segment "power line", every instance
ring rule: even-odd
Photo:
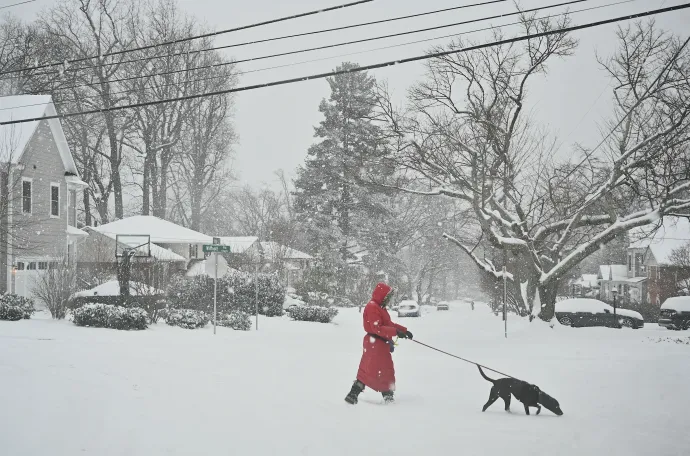
[[[505,2],[510,0],[492,0],[479,3],[458,6],[391,18],[325,29],[256,40],[196,50],[156,56],[149,56],[116,62],[110,62],[97,65],[101,67],[130,63],[148,60],[158,59],[206,52],[239,47],[268,42],[332,32],[391,22],[430,15],[456,10]],[[67,71],[77,71],[95,68],[98,66],[85,66],[76,68],[68,68]]]
[[[37,1],[35,0],[28,0],[4,6],[0,6],[0,9],[4,9],[12,7],[30,3]]]
[[[367,3],[373,2],[375,0],[359,0],[354,2],[326,8],[260,22],[234,28],[172,40],[144,46],[111,52],[93,56],[70,59],[60,62],[53,62],[20,69],[13,70],[1,73],[1,75],[46,68],[81,62],[89,60],[98,59],[143,50],[185,42],[229,33],[295,19],[347,8]]]
[[[148,106],[159,104],[216,96],[265,88],[331,77],[339,75],[383,68],[408,63],[425,60],[492,47],[526,41],[532,39],[571,32],[664,13],[682,10],[690,8],[690,2],[660,9],[651,10],[583,24],[521,36],[463,48],[426,54],[348,69],[329,72],[241,87],[205,93],[173,98],[78,112],[67,113],[49,116],[30,118],[0,122],[0,125],[8,125],[50,119],[62,119],[82,115],[94,114]]]
[[[250,62],[326,49],[396,37],[463,25],[533,12],[590,1],[591,0],[571,0],[566,2],[538,7],[507,13],[437,26],[368,38],[303,49],[268,55],[201,66],[167,71],[148,75],[139,75],[113,79],[106,82],[110,83],[123,82],[143,78],[176,74],[199,70]],[[92,83],[90,84],[82,84],[70,87],[68,88],[91,87],[99,83]],[[50,72],[37,74],[36,76],[52,74],[57,74],[57,72]]]
[[[483,31],[499,29],[505,27],[522,24],[518,21],[495,26],[491,26],[462,32],[387,46],[370,49],[321,58],[261,68],[253,70],[242,71],[234,74],[238,76],[253,73],[282,68],[295,66],[303,64],[328,60],[355,55],[400,47],[464,35]],[[621,1],[562,13],[547,15],[536,18],[536,20],[542,20],[562,16],[566,14],[570,15],[622,4],[634,2],[638,0],[621,0]],[[227,77],[227,75],[217,75],[208,77],[183,81],[182,84],[188,84],[213,80]],[[101,95],[93,95],[66,100],[61,100],[61,102],[74,102],[85,99],[97,98]],[[127,90],[111,92],[110,95],[116,95],[132,93],[136,92],[141,89],[127,89]],[[30,104],[20,106],[0,108],[0,111],[25,107],[35,106],[39,104]],[[179,85],[179,83],[170,83],[155,87],[157,89]],[[59,87],[54,90],[67,90],[84,86],[80,85],[79,86],[63,87]],[[142,90],[153,90],[154,87],[146,88]],[[599,98],[603,95],[602,91]]]

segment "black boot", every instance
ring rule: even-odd
[[[353,405],[357,404],[358,400],[358,395],[364,390],[365,386],[361,381],[355,381],[352,386],[351,390],[345,398],[345,401]]]
[[[393,391],[389,391],[385,392],[382,392],[382,395],[386,404],[389,404],[394,403],[394,395]]]

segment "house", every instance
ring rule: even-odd
[[[597,277],[599,284],[599,299],[606,301],[613,301],[613,290],[615,289],[617,293],[617,298],[622,298],[626,284],[628,279],[627,274],[626,265],[600,265]]]
[[[122,240],[118,243],[116,234],[104,233],[93,227],[85,227],[84,231],[88,233],[88,237],[81,242],[76,260],[80,278],[86,282],[79,285],[93,286],[95,282],[99,282],[104,279],[116,276],[116,262],[115,251],[130,248],[137,246],[125,244]],[[188,262],[186,258],[170,250],[151,243],[149,247],[151,257],[139,257],[132,264],[132,272],[133,276],[153,286],[164,287],[165,277],[185,270]]]
[[[278,271],[284,279],[287,287],[290,287],[303,279],[304,272],[312,266],[314,259],[311,255],[273,241],[262,241],[260,244],[263,260],[271,264],[273,269]]]
[[[232,268],[249,270],[253,271],[255,266],[260,260],[262,253],[258,237],[252,236],[219,236],[220,244],[230,247],[230,253],[224,255],[225,259]]]
[[[571,295],[579,297],[594,297],[598,296],[599,292],[599,280],[597,274],[583,274],[580,278],[576,280],[571,283]]]
[[[26,296],[30,295],[41,272],[57,265],[62,260],[74,262],[78,241],[88,235],[77,227],[77,203],[81,198],[81,193],[88,185],[81,180],[59,119],[46,119],[16,124],[0,125],[0,244],[0,263],[4,269],[0,283],[0,292],[11,292]],[[21,95],[0,97],[0,122],[57,115],[50,95]]]
[[[629,262],[633,268],[637,267],[640,253],[643,262],[638,273],[645,276],[647,283],[647,302],[660,306],[669,297],[680,294],[684,282],[690,277],[690,268],[677,263],[673,257],[674,253],[690,245],[690,221],[686,218],[668,216],[663,218],[659,227],[644,227],[631,233],[631,238],[634,240],[629,251],[634,256],[629,258]]]
[[[139,235],[149,235],[153,250],[157,246],[183,257],[187,262],[195,260],[204,260],[203,245],[212,244],[214,238],[154,216],[139,215],[122,219],[93,228],[94,230],[111,237],[126,235],[134,236]],[[116,253],[113,249],[113,261]]]

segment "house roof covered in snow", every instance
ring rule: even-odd
[[[209,236],[154,216],[145,216],[141,215],[127,218],[99,226],[93,229],[105,234],[116,235],[149,235],[151,243],[160,244],[211,244],[213,239]]]
[[[311,255],[273,241],[261,241],[261,247],[266,257],[269,258],[291,260],[309,260],[314,258]]]
[[[608,280],[619,281],[623,281],[627,280],[627,265],[600,265],[600,270],[598,275],[598,279],[608,281]]]
[[[659,264],[668,264],[673,263],[670,258],[673,251],[688,245],[690,242],[690,221],[686,218],[673,217],[669,216],[663,218],[661,226],[653,225],[631,230],[630,235],[631,241],[630,248],[647,248],[650,253],[654,256],[654,260]]]
[[[187,260],[182,256],[170,250],[157,245],[151,242],[150,247],[150,253],[152,257],[158,260],[166,262],[186,262]],[[91,227],[85,227],[86,232],[91,233],[95,232],[97,235],[101,235],[116,241],[116,234],[108,233],[104,233],[97,230],[97,228]],[[130,247],[134,247],[134,245],[130,245]],[[120,244],[124,244],[121,241]]]
[[[258,237],[254,236],[219,236],[222,245],[229,246],[232,254],[240,254],[245,252],[258,242]]]
[[[597,287],[598,285],[598,278],[597,274],[583,274],[580,278],[575,284],[587,287]]]
[[[47,116],[52,116],[57,114],[50,95],[17,95],[13,96],[0,97],[0,122],[24,119],[37,119]],[[27,146],[36,133],[41,120],[8,125],[0,125],[0,162],[16,164],[20,162],[23,154]],[[72,156],[59,119],[47,119],[51,131],[67,173],[78,175],[76,165]]]

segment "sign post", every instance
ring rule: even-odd
[[[507,339],[507,321],[508,317],[507,308],[507,270],[505,266],[503,268],[503,304],[504,326],[504,335]]]
[[[214,330],[214,335],[216,334],[217,320],[217,283],[218,277],[226,274],[228,267],[227,263],[224,258],[220,257],[220,253],[226,252],[228,253],[231,251],[229,246],[220,245],[216,243],[216,240],[221,241],[217,238],[213,238],[214,244],[208,245],[203,245],[203,253],[211,253],[213,257],[213,261],[209,263],[210,257],[206,261],[206,274],[214,278],[214,316],[213,320]],[[219,257],[221,258],[221,262],[219,264]]]

